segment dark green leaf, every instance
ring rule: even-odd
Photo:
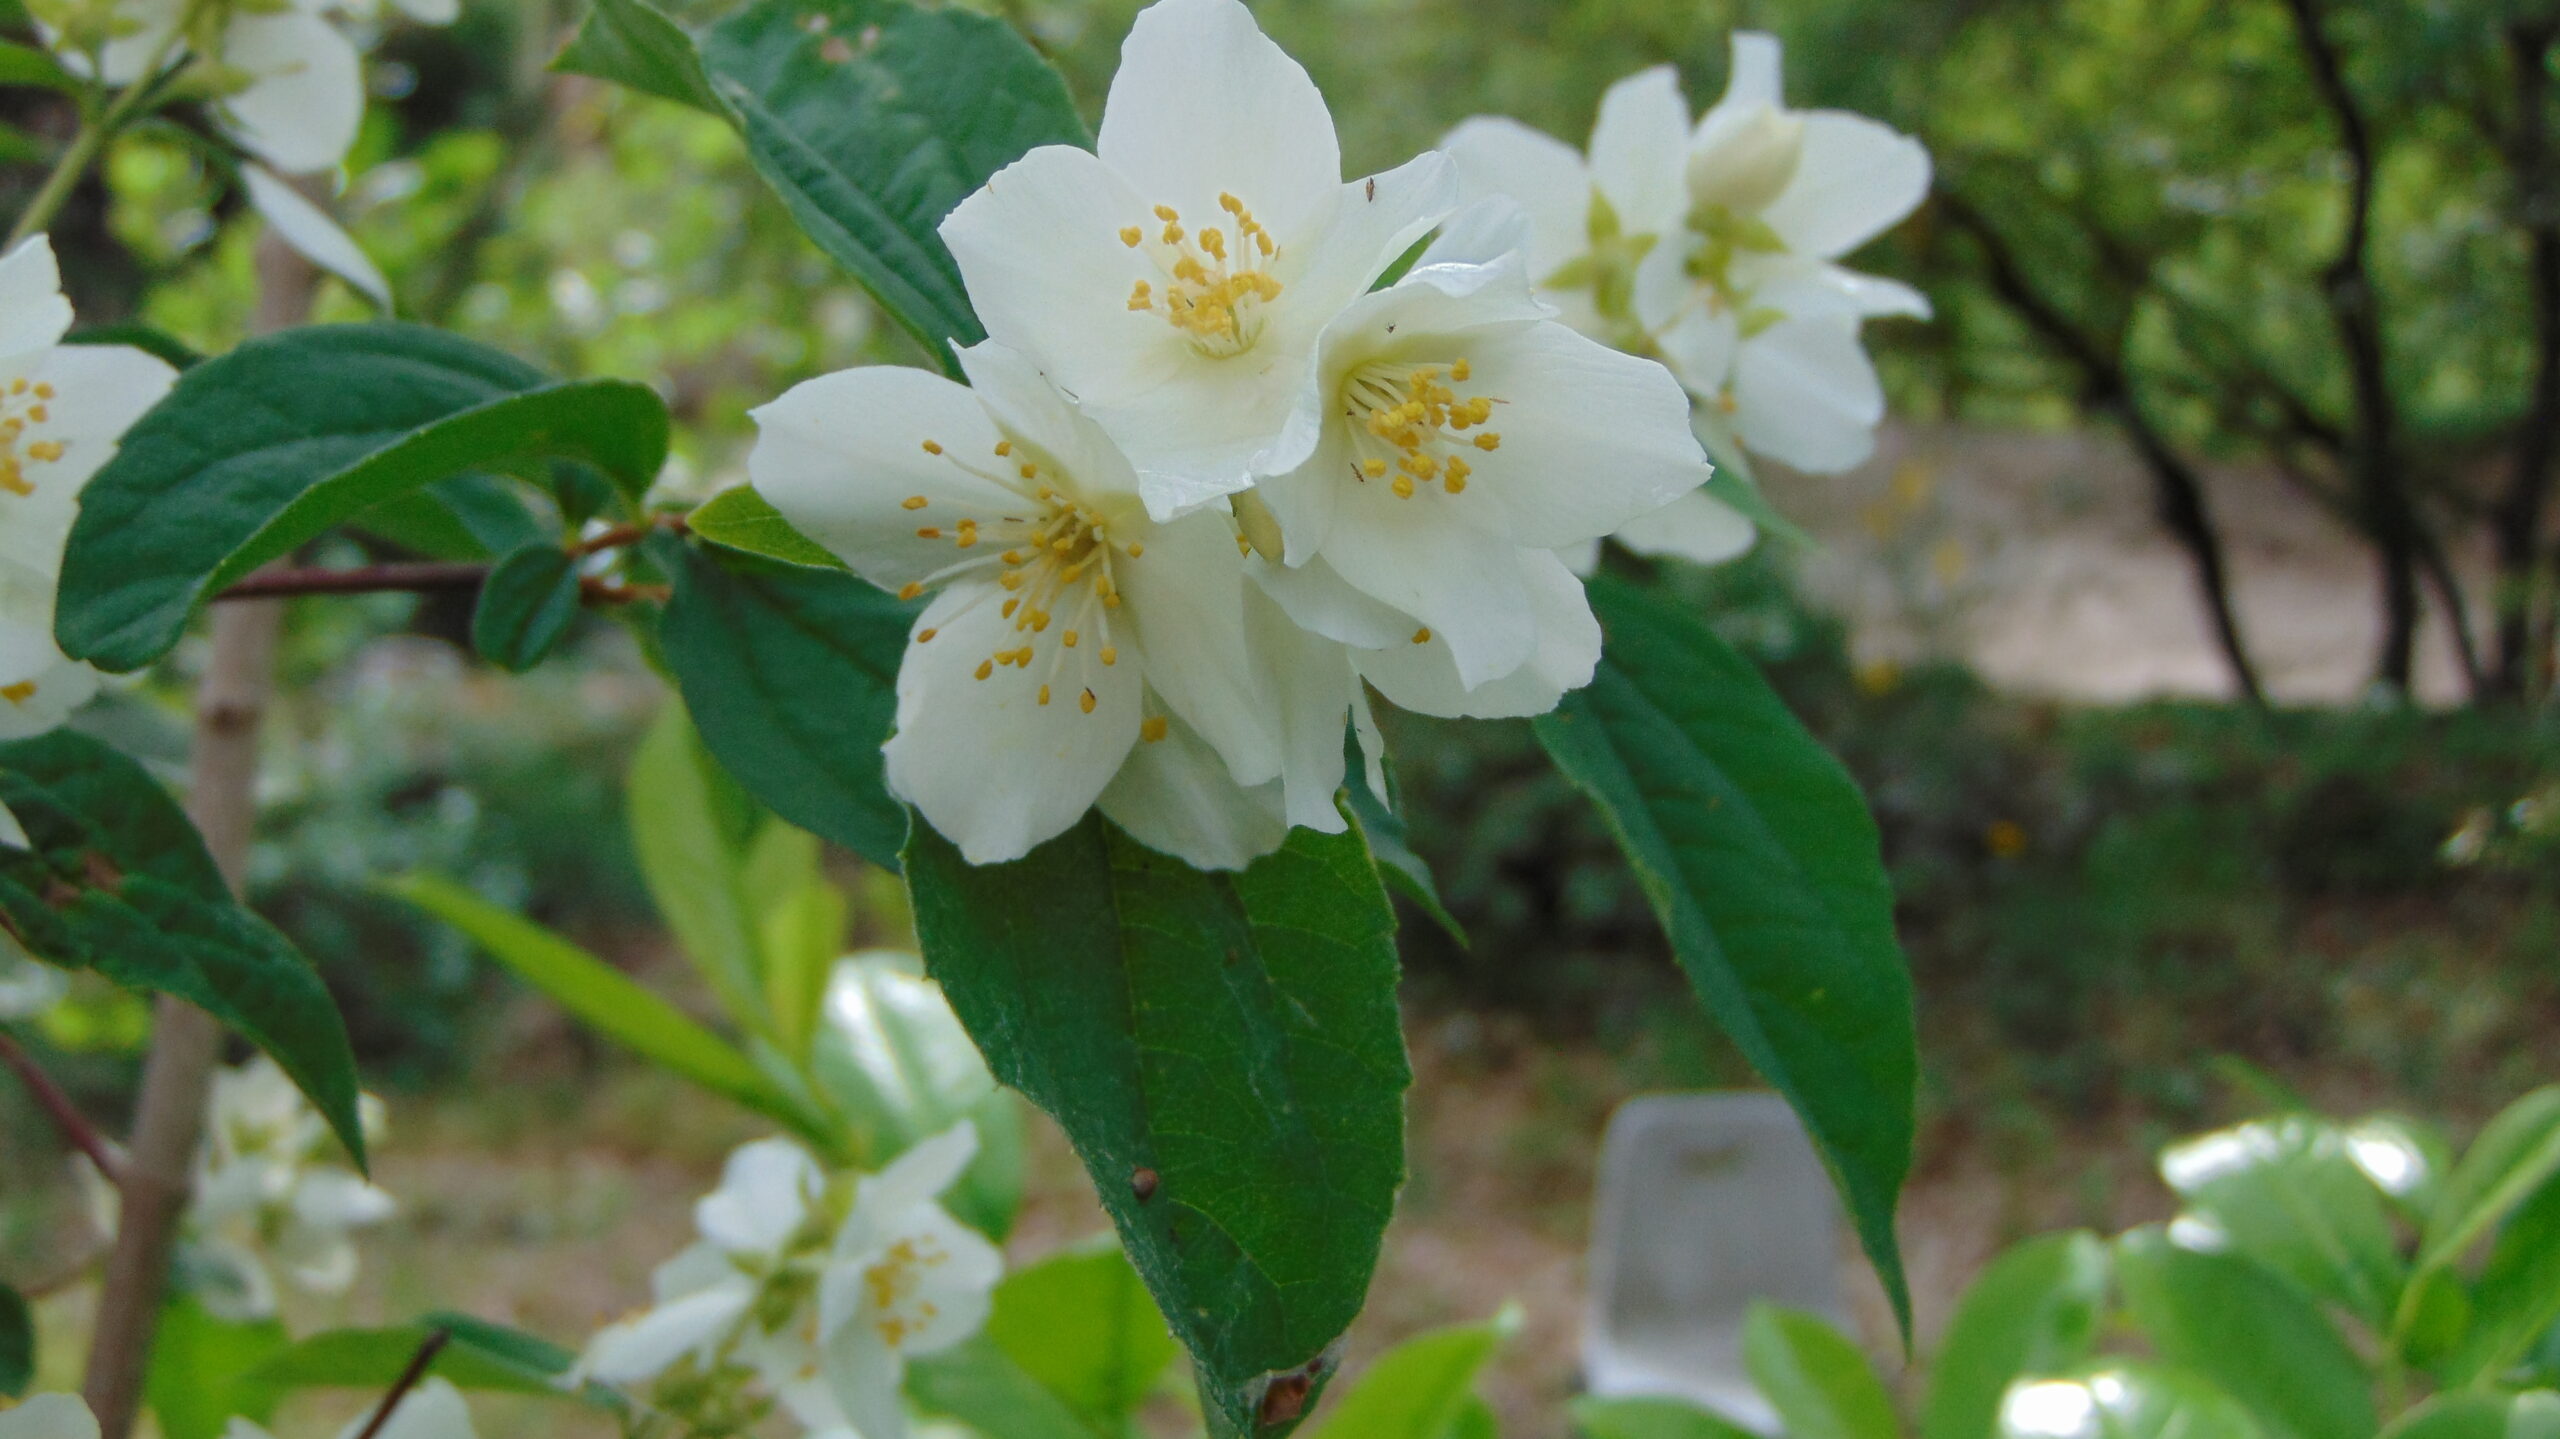
[[[24,1395],[35,1376],[36,1338],[32,1311],[24,1297],[14,1288],[0,1284],[0,1397],[16,1398]]]
[[[1463,949],[1469,944],[1464,930],[1442,903],[1430,865],[1410,847],[1406,824],[1389,797],[1375,794],[1363,775],[1365,763],[1354,741],[1346,740],[1349,780],[1344,788],[1354,817],[1361,827],[1388,889],[1407,898]],[[1389,788],[1394,785],[1390,771]]]
[[[806,567],[842,570],[846,567],[835,556],[800,533],[752,487],[741,485],[720,493],[688,516],[690,532],[705,541],[743,552]]]
[[[149,664],[173,646],[197,605],[260,566],[389,498],[470,470],[539,458],[571,457],[594,464],[634,495],[653,481],[666,455],[669,419],[654,391],[619,380],[552,384],[511,357],[433,330],[397,324],[303,328],[257,339],[182,374],[171,395],[126,434],[116,455],[84,491],[61,582],[57,636],[67,653],[121,673]]]
[[[2560,1171],[2560,1086],[2548,1086],[2524,1096],[2492,1119],[2449,1174],[2424,1234],[2417,1265],[2421,1270],[2454,1262]]]
[[[1645,1397],[1611,1398],[1584,1396],[1571,1401],[1569,1410],[1577,1433],[1584,1439],[1752,1439],[1753,1433],[1712,1413],[1677,1399]]]
[[[2560,1394],[2543,1390],[2519,1394],[2499,1394],[2481,1391],[2441,1394],[2408,1412],[2382,1431],[2384,1439],[2560,1439]]]
[[[2232,1255],[2192,1251],[2175,1245],[2156,1227],[2131,1231],[2116,1242],[2117,1269],[2128,1310],[2162,1358],[2217,1385],[2244,1406],[2274,1439],[2371,1439],[2378,1424],[2364,1366],[2320,1311],[2292,1283],[2249,1261]]]
[[[1896,1439],[1900,1429],[1890,1400],[1861,1350],[1851,1341],[1816,1316],[1756,1302],[1746,1322],[1742,1343],[1746,1367],[1761,1393],[1782,1420],[1789,1439]]]
[[[1213,1433],[1230,1436],[1285,1434],[1303,1416],[1338,1361],[1337,1340],[1361,1307],[1403,1171],[1402,1095],[1410,1080],[1398,1025],[1393,912],[1359,836],[1294,832],[1283,849],[1238,875],[1202,875],[1139,845],[1091,817],[1018,863],[973,868],[942,838],[919,824],[907,850],[915,916],[929,966],[997,1074],[1059,1120],[1094,1179],[1132,1260],[1194,1359]]]
[[[895,715],[895,679],[917,609],[851,576],[726,551],[672,547],[676,591],[661,628],[664,652],[705,746],[757,799],[783,818],[893,870],[906,834],[907,812],[886,792],[881,752]]]
[[[954,262],[935,233],[943,218],[993,173],[1039,145],[1091,143],[1063,80],[1006,22],[957,8],[926,9],[892,0],[759,0],[711,28],[700,51],[712,87],[736,118],[754,163],[812,237],[950,369],[951,348],[983,337]]]
[[[1137,1409],[1153,1391],[1179,1350],[1136,1272],[1116,1245],[1060,1254],[1008,1276],[997,1289],[986,1335],[1024,1372],[1054,1396],[1092,1432],[1103,1435],[1127,1434]]]
[[[1538,734],[1565,774],[1594,798],[1625,852],[1695,990],[1747,1059],[1796,1107],[1829,1169],[1907,1335],[1911,1321],[1893,1218],[1912,1152],[1917,1061],[1911,982],[1894,935],[1892,893],[1873,820],[1848,773],[1806,733],[1749,662],[1693,618],[1626,584],[1603,577],[1589,587],[1609,645],[1593,683],[1536,724]]]
[[[532,513],[510,483],[488,475],[462,475],[393,498],[349,520],[349,527],[367,536],[430,560],[457,562],[489,560],[529,545],[556,539]]]
[[[150,1356],[144,1392],[164,1439],[220,1439],[234,1415],[263,1425],[271,1422],[284,1390],[261,1379],[258,1371],[291,1345],[283,1323],[273,1319],[242,1323],[217,1318],[195,1300],[181,1295],[164,1306]]]
[[[2009,1250],[1984,1271],[1962,1298],[1937,1354],[1921,1428],[1924,1439],[1991,1439],[1997,1429],[2002,1397],[2014,1380],[2074,1368],[2087,1357],[2106,1308],[2110,1264],[2106,1245],[2093,1234],[2076,1232],[2043,1237]]]
[[[2560,1323],[2560,1181],[2548,1182],[2518,1209],[2502,1229],[2472,1290],[2468,1325],[2445,1367],[2444,1376],[2449,1385],[2496,1377],[2526,1356],[2535,1341]]]
[[[552,63],[552,70],[594,77],[717,114],[725,113],[706,78],[693,40],[672,20],[644,0],[596,0],[579,29]]]
[[[528,671],[541,662],[565,635],[579,611],[581,593],[577,559],[556,544],[535,543],[511,553],[491,570],[481,590],[473,616],[472,637],[475,650],[492,663],[515,674]]]
[[[30,952],[67,967],[89,968],[128,988],[167,993],[201,1007],[267,1052],[309,1097],[361,1166],[364,1161],[353,1056],[340,1014],[316,972],[283,935],[237,904],[185,814],[140,766],[97,741],[67,730],[0,746],[0,804],[16,815],[35,849],[0,848],[0,920]]]
[[[185,371],[199,363],[206,357],[158,328],[136,323],[125,323],[87,327],[67,335],[62,342],[69,345],[118,346],[141,350],[160,359],[175,369]]]
[[[910,1362],[904,1386],[909,1400],[926,1413],[959,1420],[980,1434],[1008,1439],[1123,1439],[1125,1430],[1107,1433],[1087,1427],[1055,1394],[1024,1372],[1010,1355],[982,1333],[951,1349]]]

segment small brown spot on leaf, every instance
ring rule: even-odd
[[[1140,1204],[1148,1203],[1156,1194],[1160,1186],[1160,1176],[1156,1170],[1146,1167],[1139,1167],[1133,1171],[1130,1181],[1132,1193]]]
[[[1257,1416],[1258,1424],[1266,1428],[1294,1422],[1303,1415],[1312,1390],[1313,1378],[1301,1372],[1276,1378],[1265,1391]]]
[[[850,63],[854,57],[853,46],[841,36],[830,35],[820,45],[819,52],[822,59],[831,64],[840,65]]]
[[[106,856],[93,850],[84,853],[82,859],[84,873],[91,887],[111,892],[119,890],[124,877],[121,872]]]

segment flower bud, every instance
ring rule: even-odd
[[[1804,127],[1802,118],[1765,106],[1738,124],[1726,126],[1690,154],[1686,176],[1693,202],[1700,207],[1719,207],[1735,215],[1752,215],[1775,201],[1792,181],[1801,159]]]

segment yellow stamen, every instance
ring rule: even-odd
[[[1141,728],[1141,739],[1147,742],[1157,742],[1166,738],[1169,731],[1169,722],[1165,717],[1157,716],[1144,719]]]
[[[1080,701],[1080,708],[1082,713],[1090,715],[1094,712],[1097,706],[1097,697],[1091,689],[1087,688],[1082,691]]]
[[[1412,637],[1411,642],[1417,645],[1428,643],[1432,637],[1432,631],[1426,626],[1417,630]]]
[[[913,495],[902,501],[902,507],[910,511],[926,508],[929,502],[924,495]]]

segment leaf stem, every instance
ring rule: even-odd
[[[81,1151],[110,1183],[121,1185],[123,1164],[112,1146],[57,1083],[11,1036],[0,1030],[0,1063],[5,1063],[18,1077],[68,1141]]]
[[[477,590],[486,580],[492,567],[474,563],[388,563],[344,568],[286,568],[261,571],[215,596],[217,602],[323,595],[350,595],[374,593],[422,593]],[[664,600],[670,595],[667,586],[626,584],[591,575],[581,580],[582,597],[590,604],[611,605]]]
[[[126,86],[100,116],[84,116],[82,127],[12,227],[4,248],[13,250],[26,239],[49,228],[81,180],[119,131],[143,110],[182,39],[184,25],[172,27],[133,82]]]
[[[428,1369],[453,1336],[449,1330],[438,1327],[426,1337],[355,1439],[377,1439],[401,1401],[424,1377]]]

